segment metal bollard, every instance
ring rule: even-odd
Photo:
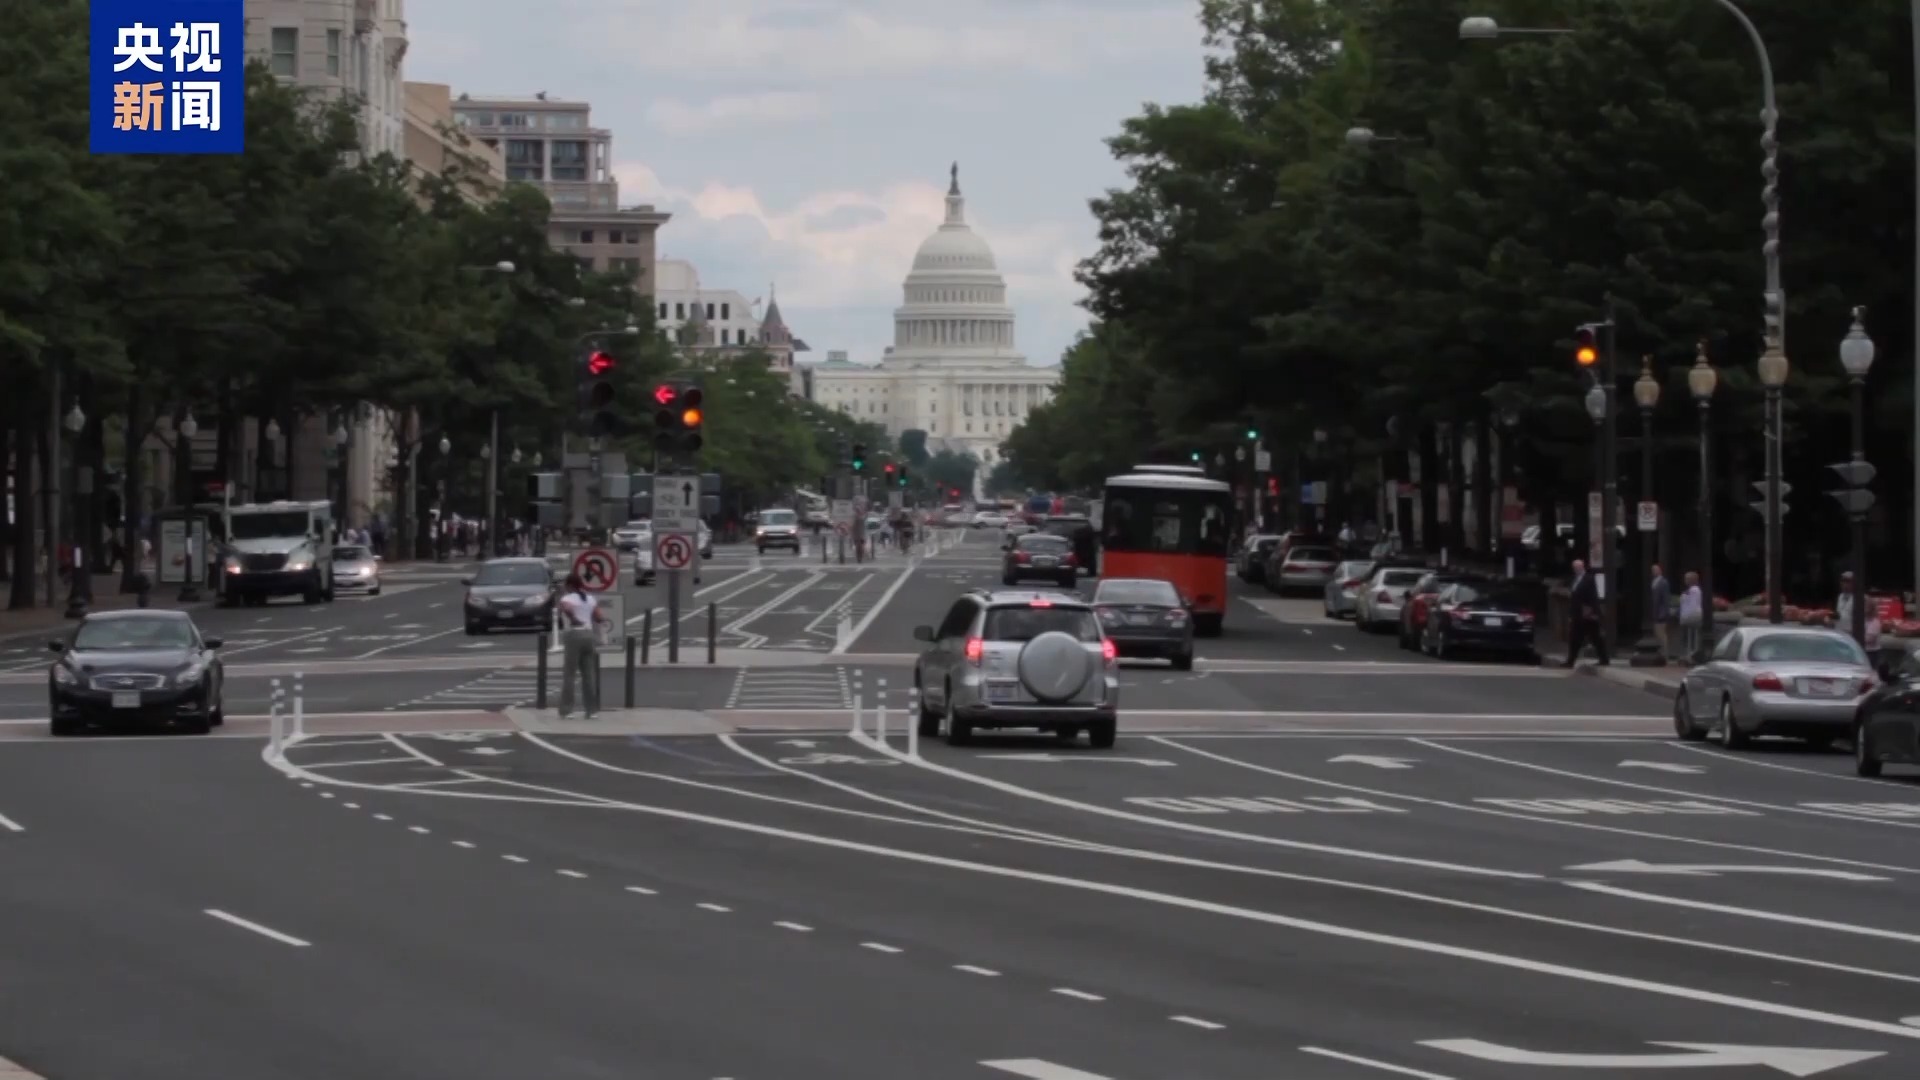
[[[635,663],[637,643],[632,636],[626,636],[625,642],[624,697],[624,708],[631,709],[635,708]]]
[[[922,714],[920,703],[921,690],[917,686],[908,689],[907,696],[906,733],[907,741],[907,754],[909,758],[918,759],[919,755],[918,743],[920,722]]]
[[[710,602],[708,607],[709,623],[709,628],[707,648],[709,665],[717,665],[717,637],[718,633],[717,618],[717,602]]]
[[[861,670],[857,669],[852,672],[851,693],[852,723],[851,734],[856,737],[863,733],[862,720],[863,674]]]
[[[281,709],[284,693],[279,677],[270,679],[271,692],[270,699],[270,725],[274,756],[278,757],[283,754],[285,722]]]
[[[652,633],[652,609],[643,613],[642,626],[640,663],[644,664],[648,663]]]
[[[875,717],[876,726],[875,735],[878,742],[884,747],[887,738],[886,729],[886,711],[887,679],[881,678],[876,680]]]
[[[536,659],[536,686],[535,709],[544,710],[547,706],[548,660],[549,634],[542,632],[537,636]]]
[[[295,672],[293,678],[293,720],[292,731],[296,739],[304,738],[304,704],[303,673]]]

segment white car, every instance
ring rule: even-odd
[[[651,547],[652,522],[645,520],[636,520],[628,522],[613,531],[613,541],[617,551],[626,552]]]
[[[1008,523],[1008,519],[1005,514],[989,511],[975,513],[970,524],[975,528],[995,528],[1004,529]]]

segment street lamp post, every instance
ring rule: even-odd
[[[448,529],[447,485],[448,481],[449,457],[452,446],[450,439],[444,434],[436,444],[439,452],[437,496],[436,501],[440,511],[439,519],[435,523],[435,534],[433,541],[436,562],[446,562],[451,539]]]
[[[1640,503],[1657,503],[1655,496],[1653,417],[1661,395],[1661,384],[1652,372],[1652,356],[1644,356],[1641,375],[1634,383],[1633,394],[1641,416],[1641,464]],[[1664,666],[1666,656],[1654,634],[1656,620],[1665,613],[1653,611],[1651,600],[1652,567],[1657,560],[1659,514],[1656,509],[1654,530],[1639,529],[1644,577],[1641,585],[1642,631],[1632,663],[1636,666]]]
[[[1604,503],[1599,536],[1590,538],[1589,553],[1598,552],[1599,558],[1591,560],[1600,566],[1589,566],[1589,571],[1599,574],[1598,580],[1605,593],[1601,596],[1603,611],[1613,598],[1614,590],[1611,586],[1610,522],[1604,508],[1610,497],[1608,482],[1610,475],[1607,432],[1613,397],[1601,383],[1596,382],[1584,397],[1584,407],[1594,425],[1593,437],[1595,489]],[[1617,638],[1617,627],[1611,626],[1603,619],[1599,632],[1604,637],[1612,630]],[[1589,529],[1593,527],[1592,514],[1588,513]]]
[[[489,442],[481,448],[481,455],[485,464],[486,491],[485,504],[485,525],[486,537],[484,544],[488,549],[498,552],[498,540],[497,501],[499,458],[499,414],[497,409],[491,413]]]
[[[1782,579],[1782,528],[1783,506],[1781,442],[1783,437],[1782,388],[1788,375],[1789,365],[1785,352],[1770,346],[1759,359],[1758,368],[1765,395],[1766,428],[1764,432],[1765,472],[1764,490],[1766,586],[1769,623],[1777,625],[1784,622]]]
[[[73,502],[71,511],[72,535],[68,542],[71,553],[70,590],[65,614],[67,618],[78,619],[86,615],[91,596],[91,568],[87,559],[85,497],[80,488],[80,452],[79,437],[85,428],[87,419],[77,400],[62,419],[62,425],[71,437],[69,449],[69,476]]]
[[[1715,560],[1712,515],[1713,502],[1710,457],[1710,418],[1712,399],[1717,386],[1718,374],[1707,357],[1706,344],[1703,340],[1697,347],[1696,359],[1688,374],[1689,390],[1698,408],[1698,510],[1701,554],[1699,574],[1702,599],[1701,629],[1697,655],[1688,657],[1690,662],[1701,662],[1714,645],[1713,628],[1715,612],[1713,569]]]
[[[350,487],[348,453],[351,437],[347,415],[343,413],[337,421],[337,426],[330,436],[336,448],[335,465],[338,475],[338,509],[335,522],[336,530],[345,528],[349,524],[350,508]]]
[[[207,552],[196,549],[193,541],[191,483],[191,444],[198,431],[197,422],[189,409],[176,427],[174,440],[176,499],[185,517],[184,529],[186,554],[182,585],[177,598],[180,603],[191,603],[200,601],[200,580],[207,563]],[[154,578],[159,579],[158,568]]]
[[[1862,489],[1871,474],[1864,456],[1864,399],[1866,379],[1875,357],[1875,345],[1864,329],[1865,307],[1854,307],[1851,327],[1839,346],[1840,360],[1849,380],[1851,393],[1851,471],[1849,490],[1839,493],[1846,501],[1851,528],[1853,583],[1850,633],[1865,648],[1867,637],[1866,582],[1866,521],[1872,494]]]

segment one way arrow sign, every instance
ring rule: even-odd
[[[1882,1052],[1715,1044],[1656,1042],[1651,1045],[1685,1052],[1681,1053],[1647,1054],[1577,1054],[1536,1052],[1470,1039],[1425,1041],[1421,1045],[1485,1061],[1523,1066],[1592,1069],[1661,1069],[1731,1067],[1762,1067],[1796,1077],[1809,1077],[1886,1055]]]

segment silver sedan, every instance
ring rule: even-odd
[[[1373,573],[1374,563],[1367,561],[1348,561],[1338,565],[1324,589],[1324,601],[1325,613],[1328,618],[1343,618],[1354,616],[1358,609],[1358,596]]]
[[[1803,738],[1823,745],[1850,734],[1858,702],[1875,686],[1874,671],[1865,652],[1849,637],[1836,631],[1782,626],[1735,628],[1720,639],[1707,663],[1688,671],[1676,696],[1673,715],[1676,734],[1687,741],[1711,737],[1730,750],[1741,747],[1757,735],[1775,735]]]

